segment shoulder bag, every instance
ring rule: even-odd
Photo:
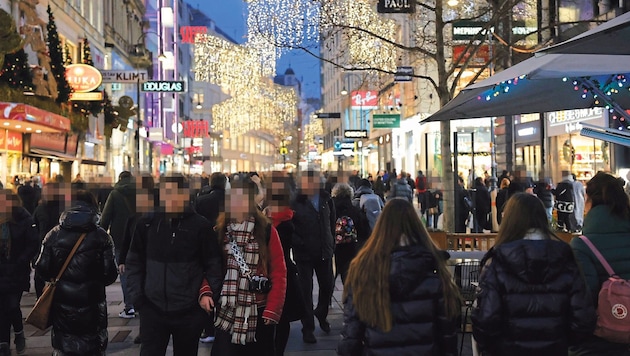
[[[86,233],[82,233],[65,261],[56,278],[51,281],[44,287],[42,295],[37,300],[33,308],[30,312],[25,321],[41,330],[47,329],[51,324],[49,317],[52,303],[57,282],[65,271],[69,263],[79,246],[86,236]]]

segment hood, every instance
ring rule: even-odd
[[[285,221],[291,220],[293,218],[294,212],[290,208],[286,208],[282,211],[274,214],[272,214],[272,222],[274,227],[276,227],[281,223]]]
[[[591,208],[585,217],[582,231],[584,235],[588,236],[591,234],[603,234],[630,233],[630,221],[611,214],[608,205],[598,205],[592,208]]]
[[[339,197],[332,197],[333,201],[335,205],[335,210],[337,211],[337,215],[341,214],[340,213],[340,212],[344,212],[352,207],[352,202],[351,198],[347,197],[337,198]]]
[[[135,182],[132,177],[128,177],[120,180],[115,184],[114,189],[118,191],[127,197],[132,197],[134,196],[136,191]]]
[[[27,218],[31,217],[31,214],[23,207],[19,206],[12,208],[12,220],[15,222],[19,222]]]
[[[100,217],[95,210],[83,204],[78,203],[61,214],[60,220],[60,225],[62,229],[73,231],[88,232],[96,229]]]
[[[529,284],[542,284],[547,283],[553,280],[564,270],[563,266],[573,259],[572,251],[566,242],[547,239],[539,240],[522,239],[497,246],[488,253],[488,258],[492,258],[507,270],[509,274]]]
[[[406,178],[396,179],[396,184],[403,185],[408,185]]]
[[[391,277],[395,277],[396,284],[405,282],[399,277],[402,275],[412,278],[418,277],[425,274],[427,270],[433,270],[437,268],[436,262],[431,252],[421,245],[397,246],[391,253],[391,265],[397,264],[401,268],[396,271],[393,267],[391,272],[397,275],[390,275],[390,284],[392,281]],[[404,263],[407,261],[411,263]]]
[[[354,195],[356,197],[358,197],[364,194],[372,194],[374,193],[372,189],[369,187],[365,186],[361,186],[357,188]]]

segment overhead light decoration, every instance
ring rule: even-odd
[[[615,96],[623,92],[622,96],[627,94],[630,87],[625,74],[615,74],[601,79],[586,77],[575,78],[571,80],[570,84],[573,88],[584,100],[592,100],[594,106],[602,106],[609,112],[610,122],[610,127],[620,130],[630,130],[630,126],[627,125],[630,120],[630,111],[624,109],[615,101]],[[562,78],[563,81],[568,82],[568,78]]]
[[[305,146],[305,150],[302,152],[307,152],[310,145],[318,146],[318,142],[315,141],[319,137],[323,137],[324,133],[323,120],[319,119],[313,119],[304,125],[303,138]]]
[[[514,87],[518,85],[521,80],[525,80],[527,77],[526,75],[523,75],[498,83],[492,87],[492,88],[477,96],[477,100],[482,101],[490,101],[495,98],[503,94],[509,94],[510,90]]]

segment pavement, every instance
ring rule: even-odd
[[[343,288],[340,278],[337,278],[328,319],[331,326],[331,332],[327,335],[316,326],[315,335],[318,341],[314,344],[307,344],[302,341],[301,324],[299,321],[291,323],[291,332],[284,356],[329,356],[336,355],[336,348],[343,322],[343,313],[341,300]],[[118,313],[124,309],[124,305],[120,283],[118,281],[106,288],[106,292],[108,304],[108,322],[109,342],[107,350],[108,355],[124,356],[131,355],[139,355],[140,345],[133,344],[133,339],[138,335],[139,325],[139,318],[129,319],[118,318]],[[43,331],[25,323],[24,327],[27,347],[24,356],[48,356],[52,354],[50,329]],[[23,295],[21,306],[23,316],[26,316],[33,306],[36,298],[33,290]],[[199,356],[210,355],[212,344],[199,343]],[[461,355],[472,355],[470,344],[470,333],[465,334],[464,351]],[[166,355],[173,355],[170,344]],[[17,355],[11,340],[12,355]],[[317,293],[316,280],[314,280],[314,293]],[[316,294],[313,300],[317,300]]]

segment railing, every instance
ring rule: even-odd
[[[497,234],[495,233],[458,233],[436,232],[434,231],[429,233],[432,239],[439,248],[444,250],[465,251],[487,251],[494,245]],[[556,235],[565,242],[569,243],[572,238],[579,235],[556,232]]]

